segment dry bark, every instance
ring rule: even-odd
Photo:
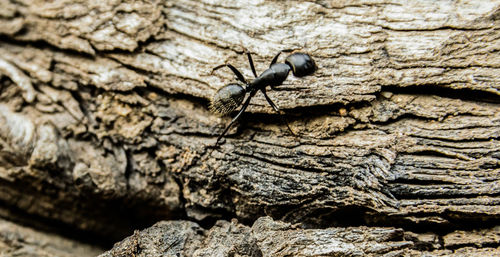
[[[250,228],[234,221],[219,221],[209,230],[204,230],[195,223],[188,221],[162,221],[149,228],[142,231],[136,231],[133,235],[118,243],[110,250],[99,256],[101,257],[128,256],[276,256],[422,256],[495,256],[499,249],[482,245],[487,242],[494,242],[498,245],[500,233],[498,229],[472,233],[461,231],[455,232],[445,236],[444,243],[448,248],[458,241],[467,245],[473,245],[473,241],[466,241],[474,234],[489,237],[478,241],[478,248],[456,244],[454,250],[437,250],[443,246],[435,234],[424,234],[417,237],[400,229],[388,227],[351,227],[316,229],[303,229],[288,223],[274,221],[268,217],[259,218]],[[457,237],[460,232],[462,236],[457,240],[447,238]]]
[[[369,234],[380,229],[405,234],[397,241],[408,242],[396,254],[413,255],[429,250],[436,254],[465,251],[481,254],[484,250],[498,253],[499,239],[480,241],[477,234],[492,231],[500,219],[499,177],[500,87],[498,74],[500,66],[500,1],[382,1],[349,2],[339,1],[262,1],[257,3],[241,1],[150,1],[138,2],[116,1],[1,1],[0,6],[0,75],[0,215],[22,223],[40,226],[49,221],[115,241],[123,238],[136,228],[143,227],[161,219],[191,219],[208,226],[219,219],[238,218],[243,224],[220,222],[214,228],[204,230],[187,221],[167,222],[140,233],[146,234],[186,226],[210,233],[224,234],[225,226],[237,226],[235,241],[250,246],[242,254],[274,255],[258,237],[237,239],[247,233],[258,233],[248,227],[262,215],[301,226],[298,231],[308,228],[331,231],[337,226],[346,227],[346,234],[338,237],[341,242],[360,226]],[[216,138],[230,119],[217,117],[207,110],[207,102],[221,86],[235,79],[229,70],[210,71],[218,64],[229,62],[240,69],[248,79],[252,77],[246,57],[241,54],[246,48],[252,53],[258,71],[263,71],[277,51],[291,48],[308,52],[320,67],[314,76],[297,79],[292,76],[269,96],[284,110],[297,137],[291,136],[261,95],[257,95],[238,126],[231,130],[223,145],[211,151]],[[211,237],[186,233],[179,236],[192,240],[210,254]],[[312,237],[311,242],[322,244],[322,238]],[[192,250],[181,248],[175,251],[185,254]],[[453,237],[464,234],[463,243]]]
[[[59,256],[63,257],[80,256],[95,256],[102,252],[102,249],[97,247],[72,240],[44,231],[39,231],[24,227],[2,219],[0,219],[0,256],[17,256],[21,257],[32,256]]]

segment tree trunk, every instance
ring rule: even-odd
[[[0,217],[31,228],[19,235],[46,235],[49,241],[55,232],[87,250],[75,250],[74,255],[94,255],[123,239],[102,256],[156,255],[213,256],[229,255],[262,256],[467,255],[500,255],[500,142],[500,1],[465,1],[256,1],[20,1],[0,1],[0,154]],[[232,118],[216,116],[207,110],[211,98],[221,86],[236,81],[230,69],[213,70],[218,64],[231,63],[249,80],[254,79],[244,52],[251,52],[258,74],[266,69],[274,56],[283,48],[309,53],[319,66],[316,74],[299,79],[290,75],[284,84],[269,91],[269,96],[283,111],[295,135],[291,134],[260,92],[253,98],[248,109],[219,146],[214,148],[215,140]],[[0,253],[18,250],[7,232],[0,236]],[[43,253],[43,243],[33,247]]]

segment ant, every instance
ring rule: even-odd
[[[285,63],[277,63],[278,58],[282,52],[290,52],[290,50],[282,50],[273,58],[268,69],[258,76],[255,69],[251,55],[247,50],[246,52],[251,69],[255,79],[248,83],[239,70],[230,64],[223,64],[214,68],[212,72],[223,67],[227,67],[231,69],[239,81],[243,83],[245,87],[238,83],[231,83],[219,89],[209,105],[211,111],[222,116],[230,113],[241,105],[246,94],[250,94],[237,114],[227,126],[217,139],[215,147],[219,144],[219,142],[233,124],[237,121],[248,106],[253,96],[259,91],[261,91],[269,104],[280,115],[280,110],[267,95],[265,87],[270,86],[272,90],[283,83],[291,70],[295,77],[301,77],[313,74],[317,68],[315,62],[308,54],[302,53],[292,53],[285,59]],[[285,120],[284,121],[289,131],[295,135]]]

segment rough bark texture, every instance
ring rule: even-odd
[[[115,243],[138,229],[165,220],[122,241],[103,256],[142,255],[199,255],[285,256],[291,254],[307,256],[336,255],[499,255],[498,224],[500,220],[500,76],[500,1],[256,1],[23,1],[0,1],[0,216],[24,225],[73,231]],[[297,137],[290,135],[261,94],[255,96],[247,112],[218,149],[210,148],[231,117],[218,117],[207,110],[208,101],[222,85],[235,80],[230,70],[211,71],[214,66],[228,62],[239,68],[248,79],[252,77],[246,57],[241,53],[247,48],[253,55],[257,70],[262,72],[280,49],[298,49],[313,56],[320,69],[312,76],[299,79],[290,76],[284,84],[268,94],[284,110]]]
[[[137,231],[131,236],[114,246],[111,250],[99,256],[102,257],[125,256],[179,256],[404,256],[418,256],[422,255],[435,256],[496,256],[499,249],[486,246],[491,242],[499,240],[500,232],[496,229],[470,233],[462,231],[458,231],[445,236],[444,243],[447,248],[462,246],[463,239],[476,236],[479,242],[473,247],[463,247],[457,250],[433,250],[444,247],[435,234],[429,233],[416,236],[411,233],[406,233],[401,229],[377,227],[351,227],[316,229],[302,229],[289,223],[277,222],[268,217],[258,219],[251,228],[240,224],[235,221],[219,221],[208,231],[201,228],[195,223],[188,221],[162,221],[149,228],[142,231]],[[474,244],[468,240],[466,244]]]

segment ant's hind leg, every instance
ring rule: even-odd
[[[240,118],[241,114],[245,111],[249,104],[252,97],[255,95],[256,91],[252,91],[245,102],[244,103],[242,107],[238,113],[226,127],[222,133],[221,133],[217,139],[216,143],[213,147],[217,147],[219,143],[222,138],[228,131],[233,124]]]
[[[265,97],[267,101],[271,106],[278,114],[282,121],[287,127],[289,131],[293,136],[297,136],[292,130],[290,127],[288,122],[281,112],[281,111],[273,102],[269,97],[266,92],[265,89],[263,89],[261,90]]]
[[[238,80],[245,84],[247,84],[247,83],[244,77],[239,70],[232,65],[230,64],[223,64],[218,66],[214,68],[213,68],[212,72],[219,69],[223,67],[227,67],[231,69],[233,73],[237,76]]]

